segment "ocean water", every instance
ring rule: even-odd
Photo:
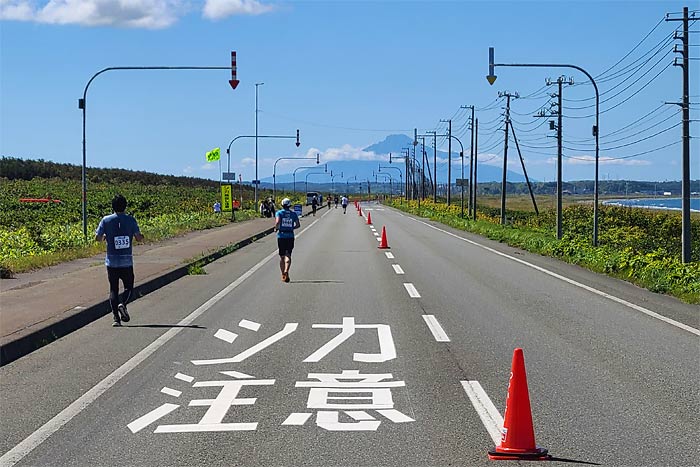
[[[641,198],[639,199],[630,199],[608,200],[604,201],[603,204],[608,205],[612,205],[653,209],[676,210],[682,210],[682,198]],[[690,210],[696,212],[700,212],[700,198],[696,197],[691,197],[690,202]]]

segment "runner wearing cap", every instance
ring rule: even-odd
[[[300,227],[300,222],[296,213],[290,209],[291,205],[291,200],[285,197],[282,201],[282,209],[277,212],[275,218],[275,229],[277,232],[277,237],[280,260],[281,280],[284,282],[290,282],[289,271],[291,264],[291,256],[294,245],[294,230]]]

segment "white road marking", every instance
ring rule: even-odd
[[[645,314],[649,316],[660,320],[696,335],[700,336],[700,330],[679,322],[643,307],[576,281],[523,260],[498,251],[494,249],[431,225],[411,217],[409,218],[428,227],[486,250],[503,257],[519,263],[561,280],[570,284],[611,300]]]
[[[252,423],[231,423],[209,424],[193,424],[171,425],[159,425],[153,433],[173,433],[196,432],[210,432],[233,431],[255,431],[257,428],[257,422]]]
[[[239,379],[251,379],[255,377],[240,372],[231,370],[232,371],[221,371],[222,374],[233,377]]]
[[[237,334],[224,329],[218,329],[214,336],[215,337],[228,343],[232,343],[238,336]]]
[[[375,231],[375,232],[372,233],[376,236],[379,236],[380,234]]]
[[[376,237],[377,242],[378,241],[381,241],[381,238],[380,237]]]
[[[437,320],[434,315],[423,315],[424,320],[428,326],[434,337],[437,342],[450,342],[449,338],[446,334],[444,330]]]
[[[312,415],[311,413],[291,413],[285,420],[281,425],[296,426],[303,426],[308,420]]]
[[[393,254],[394,253],[389,252],[385,252],[385,256],[389,259],[393,259],[395,258]]]
[[[240,327],[257,332],[261,326],[260,324],[255,322],[244,319],[239,322],[239,327]]]
[[[172,396],[177,397],[179,397],[182,393],[182,391],[181,391],[166,387],[165,387],[161,389],[161,393]]]
[[[180,405],[166,403],[130,423],[127,426],[132,433],[136,433],[150,424],[168,414],[178,408]],[[11,465],[13,464],[1,464],[4,465]]]
[[[478,381],[460,381],[464,389],[496,446],[500,445],[503,422],[503,418],[481,386]]]
[[[175,376],[176,379],[184,381],[189,383],[193,381],[194,379],[193,377],[181,373],[177,373]]]
[[[357,421],[375,420],[377,420],[365,411],[361,410],[356,411],[352,411],[348,410],[350,411],[345,411],[346,414],[352,418]]]
[[[395,273],[400,275],[404,274],[404,272],[400,265],[398,264],[392,264],[393,270],[394,268]]]
[[[411,422],[415,421],[415,420],[395,409],[379,409],[376,411],[390,420],[395,423],[402,423]]]
[[[419,298],[421,297],[414,285],[411,283],[403,283],[404,286],[407,291],[412,298]]]
[[[170,329],[106,377],[22,441],[0,457],[0,467],[9,467],[15,465],[58,430],[95,401],[99,397],[157,350],[174,337],[187,326],[240,285],[273,258],[277,257],[279,251],[275,250],[252,267],[233,282],[203,304],[178,323],[176,327]],[[315,220],[298,234],[297,238],[303,234],[319,220]]]

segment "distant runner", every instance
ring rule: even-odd
[[[345,196],[343,196],[341,202],[342,208],[343,206],[343,213],[346,214],[346,211],[348,203],[348,198]]]
[[[284,282],[290,282],[289,271],[291,264],[291,257],[294,246],[294,230],[300,227],[300,222],[298,216],[294,211],[290,210],[291,202],[289,198],[282,199],[282,209],[277,212],[275,217],[276,219],[274,228],[277,232],[277,237],[280,260],[281,280]]]
[[[121,322],[130,322],[130,317],[127,311],[127,303],[131,297],[134,281],[132,245],[132,238],[142,242],[144,238],[134,217],[125,213],[127,201],[123,195],[117,193],[112,200],[113,214],[104,217],[100,222],[95,234],[95,240],[100,241],[107,240],[107,250],[105,262],[110,289],[109,301],[114,320],[113,327],[121,326]],[[123,281],[124,291],[119,300],[119,280]]]
[[[317,215],[316,214],[317,209],[319,201],[317,195],[314,195],[312,199],[312,206],[313,216]]]

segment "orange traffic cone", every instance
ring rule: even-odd
[[[358,215],[361,216],[362,216],[362,211],[360,206],[358,209]]]
[[[368,225],[372,225],[371,216],[371,212],[368,212],[368,214],[366,224]]]
[[[381,240],[379,245],[378,248],[383,249],[389,249],[390,247],[388,246],[385,226],[383,226],[382,229]]]
[[[511,374],[508,389],[501,443],[493,449],[488,451],[489,458],[493,460],[523,459],[536,460],[548,460],[547,449],[536,446],[535,441],[523,352],[521,348],[516,348],[513,353]]]

